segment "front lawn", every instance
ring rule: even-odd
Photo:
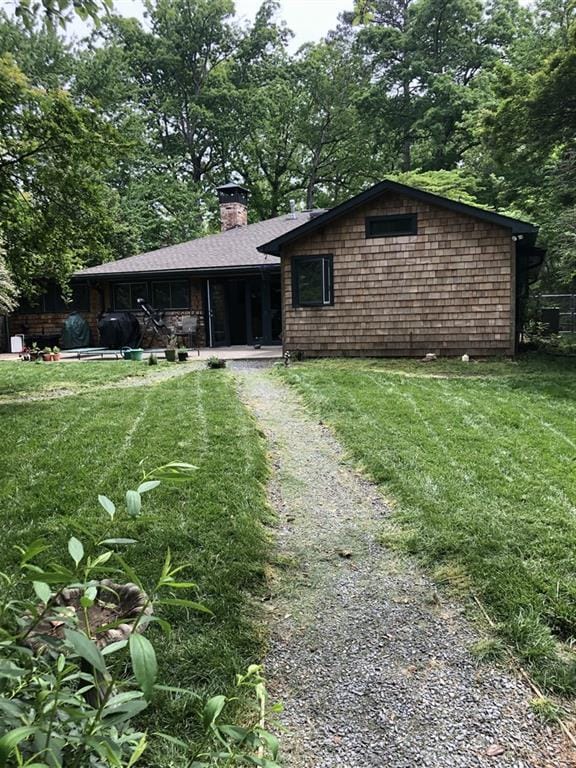
[[[32,362],[28,363],[18,362],[0,362],[0,398],[7,397],[21,396],[27,393],[57,394],[63,390],[70,392],[88,390],[93,386],[111,383],[136,377],[141,378],[151,373],[145,364],[122,360],[113,362],[93,360],[88,362]]]
[[[427,363],[412,361],[318,361],[295,366],[283,372],[285,379],[298,388],[315,412],[333,426],[353,458],[382,486],[395,511],[382,539],[421,557],[433,570],[438,579],[471,588],[499,624],[502,634],[541,683],[558,691],[576,693],[576,664],[572,648],[576,633],[576,362],[547,359],[463,364],[459,361]]]
[[[163,615],[171,621],[174,633],[166,639],[156,627],[147,632],[158,648],[162,684],[190,687],[202,696],[230,692],[235,674],[259,659],[262,639],[251,597],[261,589],[268,542],[263,523],[268,515],[264,485],[267,473],[263,443],[253,421],[236,396],[232,378],[225,372],[199,371],[148,386],[100,389],[93,386],[95,375],[103,382],[149,371],[148,365],[118,363],[60,364],[63,387],[92,385],[90,390],[70,396],[0,405],[0,534],[4,543],[0,555],[0,570],[10,570],[16,561],[15,544],[28,543],[39,537],[53,544],[51,555],[61,552],[66,560],[66,542],[72,533],[85,540],[84,529],[97,535],[104,529],[106,516],[96,500],[99,493],[121,502],[127,489],[136,487],[142,476],[140,461],[147,470],[174,459],[199,466],[191,482],[181,486],[163,486],[145,495],[142,516],[123,525],[121,535],[139,540],[125,554],[146,585],[159,574],[168,547],[174,563],[189,564],[182,577],[199,583],[199,592],[188,596],[200,600],[214,612],[214,618],[179,608],[167,608]],[[166,693],[155,695],[145,721],[150,733],[160,731],[193,741],[198,733],[198,701]],[[177,747],[153,739],[145,764],[162,766],[186,764]],[[47,368],[21,363],[17,369],[23,391],[39,390],[46,380]],[[0,366],[0,387],[9,388],[13,370]]]

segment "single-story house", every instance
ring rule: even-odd
[[[74,275],[74,307],[87,317],[97,344],[96,326],[99,314],[108,309],[138,311],[138,297],[167,312],[168,322],[177,316],[195,314],[198,318],[199,344],[211,347],[252,344],[283,344],[285,349],[311,356],[419,356],[429,352],[446,355],[513,355],[529,285],[537,275],[544,253],[535,246],[538,229],[529,223],[390,181],[384,181],[330,210],[294,212],[254,224],[247,224],[248,190],[234,183],[218,187],[222,229],[220,233],[85,269]],[[38,312],[24,307],[10,319],[10,332],[36,333],[60,328],[68,310],[47,294]]]

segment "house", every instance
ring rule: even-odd
[[[248,190],[232,183],[218,188],[222,230],[217,234],[82,270],[74,276],[76,306],[88,319],[95,334],[98,314],[107,309],[137,310],[139,297],[147,298],[153,306],[167,310],[168,322],[178,315],[194,313],[199,317],[200,343],[211,347],[259,343],[266,344],[282,343],[285,349],[311,356],[419,356],[429,352],[446,355],[493,355],[514,353],[529,284],[536,277],[544,252],[535,247],[537,228],[526,222],[386,180],[328,211],[294,212],[254,224],[247,225]],[[14,333],[19,322],[29,328],[61,324],[65,314],[45,311],[35,315],[21,312],[10,322]]]

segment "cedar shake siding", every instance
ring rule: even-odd
[[[420,356],[430,352],[442,355],[510,355],[514,353],[515,333],[515,251],[511,229],[443,207],[390,192],[332,221],[324,227],[283,246],[281,252],[283,303],[283,342],[285,349],[311,356]],[[311,307],[294,307],[292,271],[295,256],[332,256],[333,304]],[[416,214],[417,233],[400,236],[367,237],[367,220],[371,217],[395,215]]]

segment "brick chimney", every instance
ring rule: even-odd
[[[249,191],[240,185],[233,183],[228,183],[217,188],[219,202],[220,204],[221,229],[223,232],[235,228],[247,225],[248,202]]]

